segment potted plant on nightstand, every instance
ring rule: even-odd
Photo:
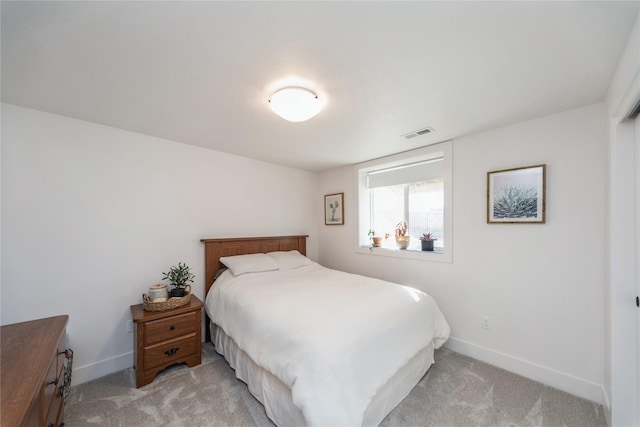
[[[167,273],[163,272],[164,276],[162,280],[169,280],[171,285],[175,287],[170,292],[170,297],[181,297],[190,292],[190,286],[187,282],[192,282],[195,275],[190,272],[191,268],[186,265],[185,263],[179,262],[177,266],[172,266]],[[188,291],[185,289],[189,287]]]
[[[407,249],[410,242],[410,236],[407,235],[408,227],[407,223],[404,221],[402,221],[396,225],[395,231],[396,239],[396,243],[399,249]]]
[[[432,233],[423,233],[423,236],[420,238],[421,242],[421,247],[422,251],[433,251],[434,249],[434,241],[438,239],[434,238],[433,237]]]

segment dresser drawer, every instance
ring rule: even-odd
[[[55,426],[59,426],[61,421],[63,418],[64,398],[60,394],[60,388],[56,388],[56,391],[47,417],[43,425],[45,427]]]
[[[62,396],[64,381],[65,342],[62,338],[58,344],[54,358],[51,361],[47,375],[41,389],[41,425],[46,427],[59,425],[63,419],[63,410],[64,400]]]
[[[196,352],[200,338],[195,332],[184,337],[164,342],[145,348],[144,357],[144,363],[145,369],[150,369],[159,366],[167,366],[172,363],[179,361]]]
[[[60,371],[64,368],[64,366],[66,355],[67,346],[66,345],[66,339],[62,339],[58,344],[57,349],[57,366],[56,370],[59,372]],[[61,377],[60,379],[61,381],[65,378]]]
[[[47,418],[53,403],[60,379],[59,378],[59,372],[57,369],[57,357],[54,357],[51,361],[50,365],[41,388],[41,396],[40,400],[41,404],[41,414],[40,419],[44,420]]]
[[[191,312],[175,316],[168,318],[148,322],[144,324],[144,345],[147,346],[195,332],[198,326],[195,322],[200,322],[200,312]]]

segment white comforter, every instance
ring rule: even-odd
[[[235,277],[227,271],[216,282],[206,299],[207,310],[212,321],[223,329],[256,364],[269,371],[291,389],[294,404],[302,411],[308,426],[361,426],[366,408],[373,396],[397,371],[422,349],[431,343],[438,349],[449,337],[449,327],[435,301],[428,295],[413,288],[333,270],[315,264],[291,270],[245,274]]]

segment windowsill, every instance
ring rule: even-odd
[[[360,246],[356,248],[355,252],[361,254],[380,256],[418,260],[434,262],[438,262],[451,263],[452,261],[450,253],[448,253],[441,248],[434,248],[434,251],[426,251],[407,249],[401,249],[385,247],[375,247],[371,248],[367,246]]]

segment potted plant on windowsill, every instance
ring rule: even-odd
[[[423,233],[423,236],[420,238],[421,242],[421,247],[422,251],[433,251],[434,249],[434,241],[438,239],[434,238],[433,237],[432,233]]]
[[[167,273],[163,272],[164,276],[162,280],[169,280],[171,285],[175,287],[170,292],[170,297],[183,297],[191,291],[191,287],[187,282],[192,282],[195,275],[191,273],[191,269],[189,266],[179,261],[178,266],[172,266]]]
[[[373,250],[374,247],[381,247],[382,245],[383,237],[379,236],[376,236],[375,231],[370,229],[368,233],[369,238],[371,242],[370,250]]]
[[[410,242],[410,236],[407,235],[408,227],[407,223],[405,221],[401,221],[401,222],[397,224],[395,229],[396,243],[399,249],[407,249]]]

